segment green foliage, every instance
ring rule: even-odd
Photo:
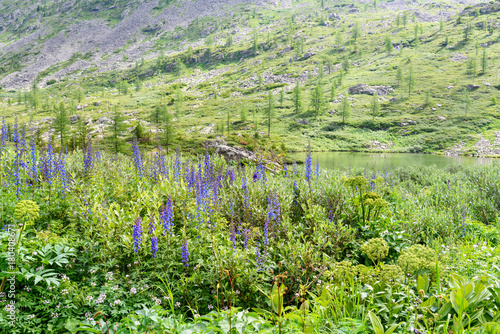
[[[374,238],[369,240],[361,246],[361,250],[372,262],[377,263],[387,257],[389,253],[389,247],[383,238]]]
[[[436,264],[436,254],[434,250],[425,246],[421,245],[413,245],[407,249],[402,252],[397,261],[398,266],[407,273],[414,275],[421,272],[428,272],[433,275],[431,276],[435,278],[437,273]]]

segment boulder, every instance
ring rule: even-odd
[[[353,94],[360,94],[373,95],[376,93],[381,96],[389,94],[389,93],[394,91],[394,89],[390,86],[370,86],[366,84],[358,84],[354,86],[353,86],[348,89],[348,93]]]
[[[469,84],[467,88],[468,90],[472,91],[477,89],[481,87],[479,85]]]
[[[336,13],[332,13],[329,17],[330,20],[340,20],[341,18],[340,14]]]
[[[306,52],[303,57],[304,59],[308,59],[316,54],[312,52]]]
[[[113,122],[110,118],[103,116],[104,117],[100,117],[96,122],[98,124],[104,124],[108,125],[113,124]]]
[[[80,116],[78,115],[72,115],[70,118],[70,122],[71,124],[75,124],[80,118]]]

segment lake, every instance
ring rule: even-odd
[[[403,167],[419,165],[428,166],[434,165],[439,168],[443,168],[449,165],[456,164],[465,166],[480,165],[489,165],[493,163],[499,163],[500,159],[488,158],[479,158],[460,156],[446,156],[426,154],[394,153],[374,153],[352,152],[312,152],[313,166],[319,161],[320,168],[332,169],[355,168],[366,168],[380,170],[390,170],[399,167]],[[300,161],[305,161],[306,153],[293,153],[288,156],[292,160],[295,158]]]

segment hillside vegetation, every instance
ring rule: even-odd
[[[15,25],[10,20],[2,35],[5,41],[16,34],[22,37],[19,41],[3,46],[4,77],[2,114],[10,125],[17,121],[46,142],[51,137],[60,142],[53,120],[64,109],[64,119],[72,120],[63,130],[63,146],[80,147],[90,140],[101,146],[111,146],[109,138],[117,111],[123,115],[126,125],[119,132],[119,140],[130,143],[136,135],[144,145],[154,146],[158,139],[172,148],[178,145],[185,151],[203,151],[200,143],[210,138],[221,137],[230,144],[242,146],[251,150],[303,151],[309,139],[313,150],[347,150],[444,153],[500,156],[499,108],[497,102],[499,95],[499,2],[481,3],[469,7],[453,2],[415,2],[285,1],[243,4],[215,2],[224,12],[214,10],[211,16],[196,16],[194,12],[189,25],[176,25],[174,21],[162,27],[155,20],[183,9],[185,4],[165,1],[136,4],[119,1],[95,7],[75,1],[66,3],[68,8],[59,28],[55,25],[55,15],[64,9],[62,4],[49,3],[18,14],[24,21]],[[84,29],[76,23],[89,17],[112,30],[119,26],[121,44],[109,44],[107,49],[97,41],[105,35],[114,40],[116,36],[94,33],[95,41],[65,40],[81,47],[67,59],[52,60],[50,67],[35,69],[52,41],[49,34],[34,42],[39,48],[13,48],[15,44],[25,41],[30,31],[41,31],[33,21],[45,22],[55,34],[72,35],[72,29]],[[125,30],[126,19],[140,13],[156,18],[145,27]],[[36,73],[32,83],[23,73]],[[3,7],[12,10],[14,5],[4,1]],[[130,152],[129,145],[121,145],[122,150]],[[198,9],[203,3],[189,2]],[[130,36],[123,36],[123,31],[131,32]]]

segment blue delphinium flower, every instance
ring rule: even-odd
[[[155,221],[153,216],[151,216],[149,225],[148,230],[148,234],[153,234],[153,232],[154,232],[156,228],[155,227]]]
[[[258,271],[262,271],[263,269],[263,257],[260,252],[259,248],[256,248],[256,259]]]
[[[61,189],[62,197],[64,200],[65,196],[65,193],[67,189],[67,182],[68,182],[66,169],[65,162],[65,158],[64,154],[61,153],[59,158],[58,167],[59,176],[61,181]]]
[[[182,247],[182,261],[186,267],[189,267],[189,255],[190,255],[188,247],[188,243],[186,238],[184,238],[184,241]]]
[[[84,173],[86,177],[90,175],[90,173],[93,163],[93,152],[92,143],[90,140],[87,145],[87,147],[83,154],[83,161],[84,169]]]
[[[2,161],[3,152],[4,152],[7,139],[7,127],[5,123],[5,117],[2,117],[2,126],[0,129],[0,161]]]
[[[133,232],[134,248],[134,252],[138,252],[140,248],[142,232],[142,222],[140,217],[137,217],[134,225]]]
[[[27,152],[26,135],[26,128],[27,127],[23,126],[21,133],[19,137],[20,151],[20,155],[19,159],[20,165],[21,167],[26,168],[27,166],[26,162],[24,161],[25,153]]]
[[[35,139],[32,139],[30,147],[29,174],[35,183],[38,178],[38,168],[37,153],[36,144],[34,140]]]
[[[288,169],[286,161],[283,166],[284,174],[285,178],[288,178]]]
[[[229,184],[232,185],[234,181],[235,178],[234,173],[232,169],[228,169],[227,176],[228,174],[229,180]]]
[[[308,150],[305,163],[305,174],[306,180],[309,184],[310,187],[310,185],[312,174],[312,160],[310,143],[309,142],[308,149]]]
[[[319,160],[319,159],[318,159],[316,163],[315,173],[316,179],[317,182],[319,178],[320,167]]]
[[[253,174],[253,180],[254,184],[258,179],[259,181],[259,175],[257,171]]]
[[[173,203],[172,198],[169,198],[163,208],[163,209],[160,214],[160,219],[162,223],[163,229],[163,233],[165,236],[168,230],[171,234],[171,230],[173,226],[173,217],[174,219],[173,210]]]
[[[181,170],[180,151],[178,145],[176,149],[174,168],[174,178],[177,182],[179,179]]]
[[[158,240],[156,236],[153,236],[151,239],[151,250],[153,258],[156,258],[156,254],[158,250]]]
[[[142,178],[144,170],[144,166],[142,160],[140,151],[138,145],[137,139],[136,137],[134,138],[133,151],[134,162],[136,169],[137,173],[140,178]]]
[[[16,187],[16,197],[19,201],[20,196],[21,186],[20,167],[22,163],[21,162],[21,158],[22,152],[21,154],[20,140],[20,136],[19,136],[17,120],[14,126],[13,136],[13,140],[15,145],[15,149],[14,172],[14,183]]]

